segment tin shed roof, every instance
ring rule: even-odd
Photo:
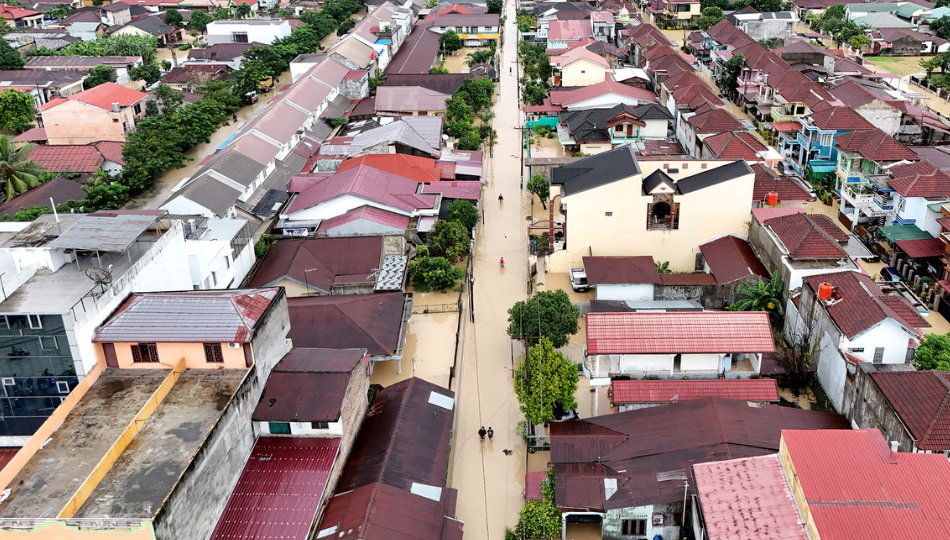
[[[775,351],[768,313],[762,312],[708,312],[681,312],[659,313],[640,312],[630,313],[590,313],[586,318],[588,352],[593,355],[612,354],[653,354],[752,353]]]
[[[779,402],[776,380],[772,379],[746,379],[718,380],[616,380],[612,382],[613,399],[615,403],[673,403],[711,397],[743,401]]]

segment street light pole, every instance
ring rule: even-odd
[[[313,271],[318,270],[317,268],[314,268],[310,269],[304,270],[305,281],[306,287],[306,292],[305,296],[311,296],[311,289],[309,285],[308,276],[309,272]]]

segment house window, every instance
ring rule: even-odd
[[[137,115],[141,113],[141,105],[140,103],[136,103],[134,106],[134,113]]]
[[[155,363],[159,362],[157,351],[157,345],[154,343],[140,343],[131,345],[133,362],[138,363]]]
[[[229,269],[231,264],[229,257],[225,255],[223,258],[224,260],[224,264],[226,269]]]
[[[823,146],[830,146],[832,143],[832,134],[823,134],[821,135],[820,144]]]
[[[40,336],[40,344],[42,350],[58,350],[58,344],[56,336]]]
[[[285,422],[269,422],[269,430],[270,434],[291,434],[290,424]]]
[[[884,347],[876,347],[874,353],[872,363],[877,364],[883,363]]]
[[[621,536],[646,536],[646,531],[647,519],[623,519],[621,522]]]
[[[232,43],[249,43],[248,36],[247,32],[232,32]]]
[[[27,315],[29,325],[31,329],[42,329],[42,323],[40,315]]]
[[[613,216],[613,212],[605,212],[605,217],[611,217]]]
[[[68,394],[70,391],[68,381],[56,381],[57,392],[63,394]]]
[[[222,348],[220,343],[207,343],[203,345],[206,358],[206,362],[213,363],[223,363],[223,357]]]
[[[647,214],[647,230],[674,230],[678,229],[678,219],[679,203],[673,203],[670,196],[654,196],[654,203],[648,203]]]
[[[311,428],[314,429],[328,429],[329,427],[329,423],[327,422],[311,422]]]

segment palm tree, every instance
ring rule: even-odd
[[[0,136],[0,180],[4,186],[7,202],[18,194],[24,193],[30,189],[38,186],[41,182],[39,175],[45,172],[45,168],[39,164],[27,159],[36,144],[26,144],[18,149],[14,147],[12,140],[6,136]]]
[[[491,50],[480,49],[473,51],[468,54],[468,60],[465,62],[467,66],[471,67],[477,64],[482,63],[487,63],[491,61],[493,54]]]
[[[763,311],[768,312],[774,323],[778,323],[784,314],[782,303],[784,284],[777,271],[774,271],[771,281],[766,282],[760,278],[756,284],[745,284],[739,288],[738,292],[741,298],[726,308],[734,311]]]

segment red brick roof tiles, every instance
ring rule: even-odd
[[[764,145],[748,132],[735,133],[735,132],[722,133],[706,138],[702,142],[715,158],[731,160],[741,160],[754,161],[760,159],[760,153],[767,150]]]
[[[612,382],[612,394],[614,403],[664,403],[679,402],[710,397],[722,398],[739,401],[772,402],[779,401],[777,386],[775,379],[742,379],[724,380],[617,380]]]
[[[696,114],[688,119],[688,122],[695,128],[697,132],[708,133],[718,133],[734,131],[741,131],[745,130],[742,124],[730,113],[723,109],[713,109],[713,110]]]
[[[63,145],[53,146],[41,145],[36,147],[31,151],[29,159],[42,165],[50,172],[60,172],[68,170],[75,173],[88,173],[95,172],[97,168],[101,166],[104,160],[98,149],[93,145]]]
[[[914,162],[899,164],[887,169],[891,176],[887,184],[898,193],[905,197],[950,197],[950,175],[935,166],[927,161]]]
[[[947,495],[947,487],[950,483],[950,463],[944,455],[892,452],[878,428],[857,430],[842,430],[782,431],[782,438],[800,486],[800,492],[808,504],[812,520],[821,538],[833,538],[837,540],[860,540],[898,538],[946,538],[950,516],[950,499]]]
[[[897,306],[897,302],[906,302],[901,298],[884,300],[884,292],[868,275],[847,271],[815,275],[804,278],[805,284],[816,294],[821,283],[827,283],[835,287],[840,300],[826,307],[828,313],[847,339],[852,339],[868,330],[889,319],[902,326],[909,332],[916,333],[918,328],[925,328],[930,326],[911,306]]]
[[[118,85],[118,84],[107,82],[74,95],[67,99],[80,101],[94,106],[111,111],[113,103],[117,103],[122,107],[128,107],[146,98],[147,94]]]
[[[837,240],[818,224],[817,219],[813,216],[802,213],[794,213],[786,216],[769,219],[764,224],[770,227],[785,247],[791,259],[839,259],[847,257],[847,253],[843,249]]]
[[[755,173],[755,182],[753,190],[753,200],[758,201],[765,201],[768,193],[772,192],[777,193],[779,197],[779,201],[806,201],[814,199],[807,191],[790,178],[778,175],[766,165],[762,163],[757,163],[750,166]]]
[[[905,160],[915,161],[919,159],[915,153],[879,129],[875,129],[867,131],[854,131],[835,137],[836,144],[841,150],[857,152],[866,159],[878,162],[891,162]]]
[[[629,312],[625,313],[591,313],[586,317],[588,353],[596,355],[605,354],[671,354],[741,352],[745,353],[772,352],[774,348],[768,314],[761,312],[673,312],[663,313]]]
[[[950,373],[942,371],[908,371],[904,372],[871,372],[871,376],[916,441],[915,445],[918,450],[939,451],[950,450],[950,409],[947,405],[950,400]]]
[[[726,284],[751,275],[757,275],[768,280],[769,274],[757,258],[746,240],[732,235],[727,235],[715,240],[700,245],[700,249],[712,273],[719,284]]]
[[[821,111],[812,113],[810,117],[815,126],[821,129],[826,130],[851,131],[858,130],[866,131],[875,129],[873,125],[850,107],[830,107]]]

